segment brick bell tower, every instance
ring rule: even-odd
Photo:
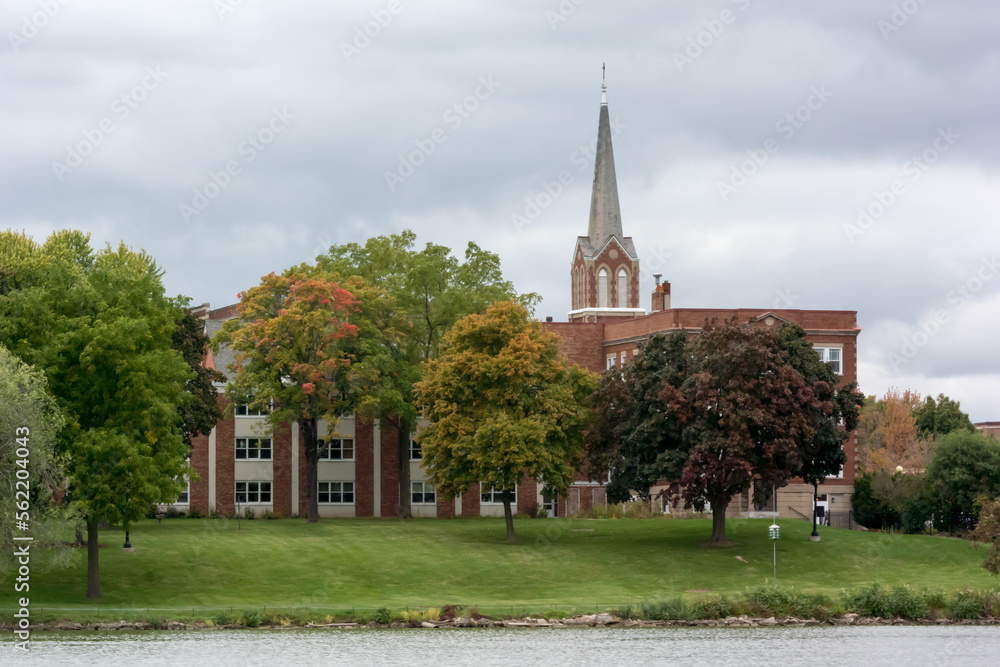
[[[568,314],[568,321],[596,322],[643,316],[646,312],[639,306],[639,261],[632,239],[623,235],[612,145],[612,137],[606,93],[606,82],[602,76],[602,91],[588,234],[577,238],[571,268],[572,309]]]

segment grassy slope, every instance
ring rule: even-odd
[[[767,536],[768,520],[735,520],[728,523],[728,535],[737,545],[716,550],[701,546],[711,531],[710,520],[671,521],[649,520],[518,520],[515,524],[520,544],[506,545],[502,520],[328,520],[314,526],[298,520],[244,522],[238,532],[235,521],[177,519],[141,522],[131,530],[134,553],[121,552],[122,531],[101,532],[102,604],[114,607],[175,607],[274,606],[362,607],[454,604],[556,606],[650,600],[694,590],[728,594],[771,580],[773,547]],[[979,566],[982,558],[967,542],[935,537],[890,535],[823,529],[821,543],[809,542],[810,524],[801,520],[781,520],[782,538],[778,543],[778,583],[802,590],[831,592],[874,581],[949,589],[993,586],[994,580]],[[46,570],[44,554],[36,552],[32,570],[31,599],[34,606],[70,607],[94,605],[85,598],[86,560],[82,549],[72,567]]]

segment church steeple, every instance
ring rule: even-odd
[[[632,239],[623,235],[612,143],[612,133],[606,93],[607,88],[602,66],[602,91],[588,232],[587,236],[578,237],[571,268],[572,310],[569,314],[569,321],[603,321],[645,314],[638,304],[639,274],[639,262]]]
[[[609,237],[616,235],[621,240],[623,236],[612,143],[612,137],[606,92],[606,81],[602,76],[602,97],[600,111],[594,175],[588,232],[592,245],[596,248],[602,247]]]

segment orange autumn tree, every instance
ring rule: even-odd
[[[240,294],[239,318],[228,321],[212,340],[216,353],[221,344],[228,345],[235,353],[234,364],[235,378],[227,385],[227,394],[234,403],[246,403],[253,409],[269,410],[267,420],[272,427],[284,422],[297,422],[306,460],[308,522],[318,522],[318,465],[319,453],[318,422],[324,418],[332,423],[338,416],[353,410],[359,400],[359,391],[368,379],[365,366],[358,354],[359,326],[351,321],[362,313],[361,301],[355,295],[364,289],[359,279],[350,279],[342,284],[333,278],[301,269],[291,269],[284,275],[268,274],[262,278],[261,284]]]
[[[898,466],[909,472],[922,471],[926,468],[932,448],[932,440],[919,434],[917,423],[913,413],[922,405],[920,394],[909,390],[902,391],[891,387],[882,398],[877,400],[872,396],[866,398],[857,429],[859,467],[862,472],[870,473],[883,471],[893,473]]]

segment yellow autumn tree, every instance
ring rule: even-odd
[[[866,398],[860,417],[857,431],[859,468],[866,473],[885,471],[890,473],[901,467],[908,472],[921,472],[926,468],[932,449],[933,441],[930,437],[920,436],[914,413],[922,404],[920,393],[907,390],[901,391],[897,388],[890,388],[880,400],[872,396]]]

